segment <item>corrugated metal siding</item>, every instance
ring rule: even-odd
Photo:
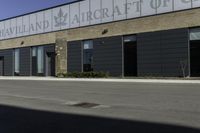
[[[14,68],[13,63],[13,49],[8,49],[10,50],[4,50],[0,51],[0,56],[4,57],[4,75],[7,76],[13,76],[13,68],[14,70],[13,66]]]
[[[113,76],[121,76],[122,74],[122,36],[118,36],[114,37],[105,38],[95,39],[94,42],[94,53],[93,57],[94,65],[94,71],[101,71],[108,72]]]
[[[4,69],[3,62],[4,59],[2,58],[0,58],[0,76],[3,76],[3,72],[4,74],[3,69]]]
[[[163,66],[162,67],[163,75],[166,76],[183,76],[183,72],[181,68],[181,62],[182,62],[186,63],[185,74],[187,75],[189,74],[188,63],[188,42],[189,44],[188,38],[188,29],[178,29],[180,30],[175,30],[163,31],[161,34],[162,53],[162,62]]]
[[[44,45],[44,49],[46,53],[49,52],[55,52],[55,45],[53,44],[49,44],[51,45]]]
[[[72,42],[68,42],[67,47],[67,66],[68,72],[82,72],[82,45],[81,41],[76,41]]]
[[[20,48],[20,76],[30,76],[31,74],[31,64],[32,66],[31,59],[31,47],[23,47],[25,48]],[[4,57],[4,75],[7,76],[11,76],[13,75],[14,65],[14,60],[13,49],[8,49],[10,50],[1,50],[0,52],[0,56],[3,57]],[[51,44],[53,45],[44,45],[44,54],[46,55],[47,52],[55,52],[55,45]],[[45,67],[45,58],[44,61],[44,69],[46,72]],[[54,67],[53,69],[55,69]]]
[[[20,76],[30,76],[31,74],[31,48],[29,47],[25,47],[27,48],[20,48]]]
[[[160,40],[160,32],[154,32],[150,33],[143,33],[138,35],[137,42],[138,42],[137,46],[137,50],[138,72],[138,76],[158,76],[160,75],[162,71],[161,67],[162,67],[161,61],[161,57]]]
[[[187,66],[186,67],[185,72],[187,76],[189,72],[188,67],[188,29],[178,29],[174,30],[162,31],[157,32],[147,33],[143,33],[138,35],[138,75],[141,76],[183,76],[183,72],[181,69],[181,62],[185,62]]]

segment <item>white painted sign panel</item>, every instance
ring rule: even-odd
[[[176,11],[190,8],[192,7],[192,3],[191,0],[174,0],[174,10]]]
[[[29,28],[30,36],[32,34],[36,34],[37,33],[37,29],[36,24],[37,18],[36,14],[30,14],[30,21]]]
[[[126,3],[126,1],[124,0],[114,0],[114,5],[113,9],[114,21],[120,20],[124,20],[126,17],[126,12],[125,14],[126,10],[126,7],[125,9]]]
[[[56,31],[61,29],[61,24],[62,26],[61,20],[65,18],[66,17],[63,12],[63,10],[59,7],[52,9],[53,11],[52,16],[53,16],[52,20],[53,18],[52,29],[54,31]]]
[[[150,0],[141,0],[141,9],[142,7],[141,12],[141,16],[147,16],[151,15],[156,14],[156,10],[157,6],[156,7],[157,0],[152,0],[154,1]]]
[[[141,6],[141,1],[139,0],[127,0],[126,7],[127,20],[128,19],[133,18],[140,17],[141,13],[140,11],[142,10],[140,10]]]
[[[79,4],[80,3],[74,3],[70,5],[70,28],[74,28],[79,27],[80,23],[80,14],[79,9],[80,11]]]
[[[25,35],[23,36],[29,35],[29,15],[27,15],[23,16],[22,20],[23,18],[23,23],[24,31],[25,31],[23,35]],[[12,27],[14,27],[13,25]]]
[[[102,0],[102,7],[105,7],[103,8],[102,9],[102,23],[109,22],[113,21],[114,18],[113,13],[113,7],[114,9],[113,1],[111,0]]]
[[[11,32],[10,30],[11,34],[10,32],[10,38],[16,37],[16,19],[14,18],[15,19],[11,19],[10,22],[10,26],[11,30],[10,28]],[[28,27],[29,27],[29,26],[28,25]],[[1,28],[0,27],[0,29],[1,29]]]
[[[80,26],[86,26],[90,24],[90,21],[88,21],[88,14],[86,14],[90,12],[90,0],[86,0],[81,2],[80,3]]]
[[[52,31],[52,10],[47,10],[45,11],[44,12],[44,24],[45,22],[44,26],[45,24],[44,28],[44,32],[48,32]]]
[[[23,22],[23,17],[18,17],[17,20],[17,24],[16,33],[17,37],[19,37],[23,36],[24,32],[27,32],[25,31],[24,31],[23,27],[24,29]],[[7,38],[8,34],[12,34],[7,32],[6,36]],[[7,30],[6,26],[5,29]]]
[[[192,0],[192,6],[193,8],[198,7],[200,7],[200,0]]]
[[[4,39],[5,38],[4,33],[4,21],[0,22],[0,30],[1,28],[0,33],[0,40]]]
[[[170,12],[173,11],[174,0],[158,0],[156,4],[157,4],[157,9],[156,7],[157,11],[157,14]]]
[[[0,40],[30,35],[43,33],[67,29],[104,23],[135,18],[146,16],[155,15],[163,13],[168,13],[172,12],[200,7],[200,0],[86,0],[77,2],[50,9],[45,10],[30,14],[6,20],[0,22]]]
[[[90,16],[92,17],[91,18],[90,23],[93,24],[97,24],[101,23],[102,18],[101,7],[101,0],[91,0],[90,5],[91,9],[90,7],[90,14],[94,14]]]
[[[62,24],[61,25],[61,29],[68,29],[70,27],[69,23],[70,25],[69,18],[70,17],[69,14],[70,6],[68,5],[63,6],[61,8],[61,12],[62,10],[64,15],[62,16],[66,16],[62,18],[61,21],[62,22],[64,23]]]

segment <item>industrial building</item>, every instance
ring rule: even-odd
[[[91,71],[100,72],[109,72],[111,76],[118,77],[142,77],[146,76],[157,77],[200,77],[200,0],[83,0],[74,2],[10,18],[0,21],[0,76],[54,76],[59,73],[68,72],[87,72]]]

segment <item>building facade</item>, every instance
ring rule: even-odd
[[[53,76],[63,72],[84,72],[93,71],[97,72],[101,71],[110,73],[110,75],[119,77],[124,76],[130,77],[135,76],[181,77],[185,76],[196,77],[200,76],[200,0],[84,0],[67,4],[27,14],[0,21],[0,75],[5,76]]]

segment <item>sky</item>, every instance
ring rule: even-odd
[[[46,8],[62,4],[74,1],[76,0],[0,0],[1,4],[0,5],[0,20],[16,16],[31,12]]]

